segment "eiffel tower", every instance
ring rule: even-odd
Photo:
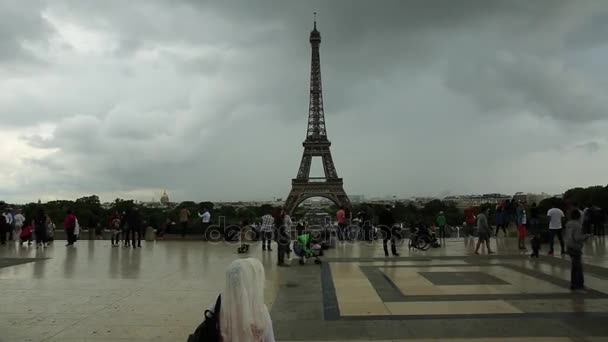
[[[338,177],[332,158],[330,149],[331,143],[327,138],[324,114],[321,75],[319,47],[321,40],[320,33],[317,29],[315,18],[313,29],[310,34],[310,42],[312,50],[310,96],[307,134],[303,144],[304,150],[297,176],[292,182],[292,188],[286,200],[285,208],[291,214],[301,202],[312,197],[323,197],[333,201],[336,205],[350,208],[350,201],[343,187],[343,179]],[[313,157],[321,157],[325,177],[310,177],[311,162]]]

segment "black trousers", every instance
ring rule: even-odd
[[[130,228],[126,228],[122,230],[123,234],[124,246],[128,246],[130,245],[130,241],[132,232],[132,228],[128,227]]]
[[[271,247],[271,243],[273,235],[272,231],[262,231],[262,245],[263,247],[267,245],[270,250]]]
[[[439,235],[440,239],[441,239],[445,240],[446,236],[445,227],[446,229],[445,225],[441,225],[440,227],[439,225]]]
[[[550,240],[549,245],[550,249],[550,253],[554,253],[554,240],[555,236],[557,236],[560,243],[561,252],[563,253],[565,252],[564,245],[563,233],[563,229],[551,229],[549,230],[550,236]]]
[[[568,249],[571,259],[571,289],[579,289],[584,287],[584,279],[582,261],[582,255],[581,251],[577,251]]]
[[[338,240],[342,241],[343,240],[345,239],[346,231],[345,233],[347,225],[343,223],[339,223],[338,226],[338,235],[337,233]]]
[[[135,228],[130,228],[131,232],[132,246],[134,247],[138,246],[141,247],[141,240],[143,229],[142,227],[139,227]],[[137,238],[136,240],[136,236],[137,234]],[[137,244],[136,246],[136,242],[137,240]]]
[[[288,253],[289,247],[288,243],[284,241],[280,242],[278,242],[277,251],[277,256],[278,264],[283,264],[285,259],[285,255]]]
[[[6,244],[8,231],[7,226],[6,224],[2,223],[0,223],[0,243],[2,244]],[[5,218],[0,216],[0,220],[5,220],[3,219]]]
[[[36,244],[42,244],[47,242],[46,239],[46,230],[43,226],[42,228],[35,229],[35,236]]]
[[[70,245],[75,243],[76,241],[76,237],[74,233],[74,228],[68,228],[66,231],[67,241]]]
[[[501,227],[503,231],[506,237],[507,233],[506,230],[506,226],[503,224],[497,224],[496,226],[496,230],[495,235],[498,236],[499,230]]]

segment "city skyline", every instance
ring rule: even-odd
[[[608,6],[596,1],[385,1],[381,7],[365,1],[295,2],[252,1],[206,4],[190,1],[175,5],[167,1],[98,2],[59,1],[5,2],[0,5],[3,45],[0,49],[0,119],[1,153],[6,159],[0,166],[0,200],[17,203],[41,200],[68,199],[94,194],[111,200],[115,197],[148,200],[155,191],[167,189],[172,198],[221,201],[287,197],[300,157],[306,126],[310,68],[309,36],[313,12],[318,12],[318,25],[323,34],[321,62],[326,123],[336,167],[348,194],[363,194],[367,196],[432,196],[494,192],[511,194],[520,191],[557,194],[573,187],[605,184],[608,168],[605,132],[608,126],[607,44],[603,33],[608,26]],[[313,176],[322,170],[313,164]]]

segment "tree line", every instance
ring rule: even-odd
[[[197,218],[196,212],[201,212],[205,208],[209,210],[215,223],[219,217],[225,217],[225,225],[237,225],[243,220],[256,223],[264,214],[271,212],[276,206],[268,204],[240,207],[225,205],[219,207],[208,201],[202,202],[185,201],[173,208],[149,207],[138,204],[131,200],[116,199],[109,208],[103,208],[97,195],[79,198],[74,201],[60,200],[43,203],[31,203],[24,205],[11,205],[0,201],[0,207],[20,208],[28,220],[34,217],[36,212],[41,208],[60,228],[67,211],[72,210],[78,218],[81,225],[86,228],[93,228],[99,224],[103,227],[107,227],[110,216],[116,211],[120,213],[137,206],[143,221],[148,225],[157,228],[168,220],[178,222],[179,212],[182,208],[187,208],[192,214],[193,223]],[[410,203],[394,202],[391,209],[397,222],[402,222],[408,227],[422,222],[433,225],[439,212],[443,211],[450,226],[461,225],[465,218],[463,210],[452,203],[439,200],[433,200],[420,207]],[[608,186],[594,186],[585,188],[579,187],[567,190],[562,197],[554,197],[545,199],[537,204],[541,213],[548,211],[551,207],[559,207],[566,210],[574,206],[583,207],[597,206],[605,212],[608,212]],[[386,208],[385,204],[369,203],[359,203],[352,206],[350,212],[354,218],[360,212],[364,212],[376,223],[378,215]],[[471,209],[477,212],[487,209],[494,210],[496,203],[488,203]],[[323,209],[333,218],[338,208],[334,206],[328,206]],[[296,219],[301,219],[306,209],[299,207],[294,215]],[[490,220],[494,219],[491,214]]]

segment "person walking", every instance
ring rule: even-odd
[[[35,216],[34,221],[34,234],[35,238],[36,248],[41,248],[46,247],[46,243],[47,243],[46,239],[47,227],[46,222],[47,224],[46,216],[42,208],[39,208]]]
[[[442,242],[442,245],[446,246],[445,245],[446,232],[445,232],[447,221],[443,211],[440,211],[439,214],[436,219],[436,223],[439,229],[439,237]]]
[[[396,250],[396,237],[394,231],[395,220],[391,210],[391,205],[386,205],[385,209],[380,213],[379,218],[379,223],[383,236],[383,247],[386,258],[389,256],[388,247],[388,241],[392,242],[391,243],[391,251],[393,256],[399,256]]]
[[[346,214],[343,206],[342,205],[336,213],[336,217],[338,224],[338,240],[342,241],[343,240],[345,239],[345,234],[347,225],[346,222]]]
[[[525,243],[525,239],[527,232],[527,216],[526,209],[524,203],[520,202],[517,207],[516,214],[518,238],[518,248],[521,250],[526,250]]]
[[[72,210],[68,210],[64,219],[64,229],[66,233],[67,241],[66,247],[67,246],[73,246],[76,241],[76,231],[77,219],[75,215],[73,214]]]
[[[570,289],[575,290],[584,289],[584,280],[582,260],[582,251],[585,241],[592,235],[583,233],[583,228],[580,222],[580,212],[575,209],[570,213],[570,220],[566,223],[565,236],[567,251],[571,258],[571,284]]]
[[[179,213],[179,217],[181,228],[181,234],[182,238],[185,238],[186,231],[188,227],[188,223],[191,215],[190,211],[184,206],[180,211]]]
[[[262,235],[262,249],[265,250],[272,251],[271,244],[273,232],[274,224],[274,217],[270,213],[266,213],[262,218],[262,222],[260,230]]]
[[[498,238],[498,234],[500,229],[502,229],[505,238],[507,237],[506,224],[507,219],[506,217],[506,213],[504,209],[502,204],[497,206],[495,216],[496,229],[495,234],[496,238]]]
[[[475,254],[478,256],[480,247],[484,242],[487,249],[488,254],[492,254],[495,253],[491,250],[489,236],[490,238],[491,230],[487,218],[489,214],[489,209],[484,212],[480,213],[477,217],[478,239],[475,251]]]
[[[19,209],[17,213],[13,218],[14,228],[13,237],[13,241],[19,241],[22,229],[26,219],[22,213],[21,209]]]
[[[566,253],[564,247],[564,242],[562,230],[563,229],[562,222],[565,216],[564,212],[559,208],[554,206],[554,207],[548,210],[547,215],[550,219],[549,226],[549,247],[550,249],[548,254],[553,256],[554,252],[554,239],[556,235],[560,243],[561,253],[563,255]],[[580,222],[580,210],[579,212],[579,224]],[[573,210],[578,211],[576,208]]]
[[[206,235],[208,228],[210,224],[211,216],[207,208],[203,208],[203,213],[197,213],[200,219],[201,219],[201,224],[203,237],[206,241]]]
[[[474,214],[473,209],[469,208],[468,208],[464,210],[465,214],[465,224],[466,228],[464,234],[464,235],[468,237],[472,237],[473,235],[474,226],[476,221],[476,218]]]

